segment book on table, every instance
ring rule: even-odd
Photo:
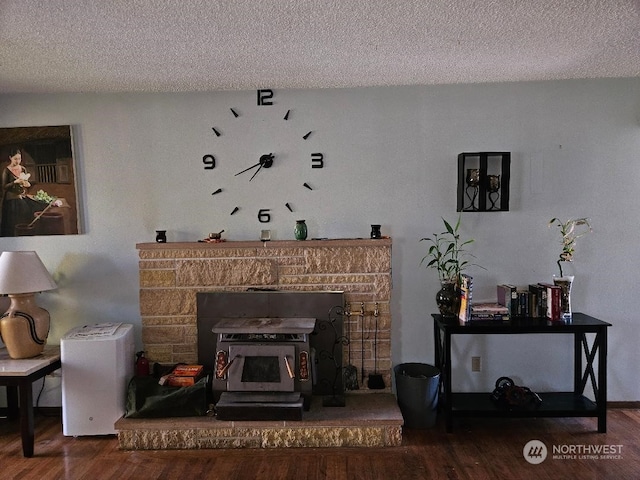
[[[507,307],[510,315],[515,316],[517,315],[517,305],[518,307],[517,298],[517,289],[515,285],[507,284],[498,284],[497,287],[497,302],[502,305]]]
[[[471,306],[470,319],[471,321],[490,320],[495,320],[508,321],[511,317],[509,310],[507,307],[496,302],[484,302],[480,303],[473,303]]]
[[[461,274],[461,280],[459,290],[460,304],[458,316],[459,320],[461,324],[468,322],[470,317],[470,310],[473,293],[473,281],[472,277],[466,274]]]

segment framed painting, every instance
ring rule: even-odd
[[[2,192],[0,216],[0,237],[44,235],[70,235],[79,233],[78,213],[80,209],[76,188],[72,135],[71,125],[59,126],[0,128],[0,166],[2,173]]]

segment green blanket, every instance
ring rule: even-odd
[[[209,408],[209,401],[207,393],[208,377],[204,377],[192,386],[182,387],[163,386],[158,384],[158,379],[152,376],[132,378],[128,386],[125,418],[158,418],[173,417],[202,416],[206,414]]]

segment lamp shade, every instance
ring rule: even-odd
[[[57,288],[56,284],[35,251],[5,251],[0,256],[0,294],[19,294],[40,292],[51,290]]]

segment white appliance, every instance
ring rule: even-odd
[[[62,370],[62,405],[63,435],[70,436],[117,434],[113,424],[125,413],[126,398],[128,383],[134,374],[135,350],[132,324],[104,323],[74,328],[64,335],[60,342]]]

